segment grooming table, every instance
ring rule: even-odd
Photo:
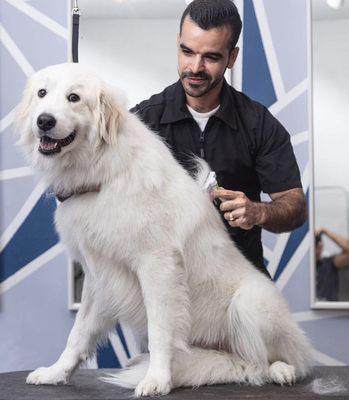
[[[162,398],[166,399],[176,399],[187,400],[191,399],[208,400],[230,399],[234,400],[249,399],[265,400],[312,399],[344,399],[349,400],[349,367],[316,367],[307,379],[291,387],[281,387],[273,384],[269,384],[262,387],[255,387],[240,385],[220,385],[200,388],[195,390],[186,388],[175,390],[169,395]],[[0,374],[0,400],[75,400],[79,399],[108,400],[128,400],[132,398],[133,391],[121,388],[99,381],[97,378],[107,372],[113,372],[113,370],[79,370],[73,377],[69,385],[61,386],[34,386],[25,384],[25,379],[28,373],[27,371]],[[344,391],[327,395],[314,394],[310,389],[311,381],[321,378],[334,379],[344,386]],[[159,399],[159,397],[147,397],[146,399]]]

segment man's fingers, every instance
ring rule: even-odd
[[[235,210],[240,208],[245,207],[245,203],[244,203],[243,199],[239,198],[232,200],[227,200],[223,201],[220,205],[220,210],[224,212],[225,211],[230,211]]]
[[[237,191],[233,191],[220,188],[221,189],[216,189],[210,194],[214,197],[212,198],[219,198],[223,200],[232,200],[242,196],[244,194],[241,192]]]
[[[236,215],[235,211],[230,213],[226,213],[225,212],[224,217],[228,222],[231,227],[238,227],[245,230],[249,230],[253,228],[254,225],[248,222],[246,218],[243,216],[242,215],[240,216],[235,217],[234,214]]]
[[[224,218],[228,221],[234,222],[236,221],[244,215],[244,214],[243,210],[232,210],[234,211],[225,212],[224,214]]]

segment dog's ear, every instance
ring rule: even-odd
[[[30,77],[23,91],[21,99],[19,103],[15,109],[14,122],[13,124],[15,132],[23,136],[23,131],[27,131],[27,126],[30,122],[28,117],[30,113],[30,105],[32,100],[33,94],[33,89]]]
[[[99,134],[102,140],[109,144],[114,146],[117,142],[117,137],[122,127],[123,122],[125,118],[126,108],[124,104],[123,97],[122,95],[118,96],[116,90],[113,88],[109,87],[105,84],[103,84],[100,91],[99,100],[100,105],[99,126]]]

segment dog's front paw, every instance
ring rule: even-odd
[[[172,387],[171,381],[166,379],[162,379],[154,377],[145,377],[138,385],[135,390],[135,396],[138,397],[145,396],[162,395],[166,395],[171,391]]]
[[[26,382],[27,384],[42,385],[49,385],[66,384],[68,381],[68,374],[62,368],[58,368],[54,366],[49,367],[45,367],[39,368],[32,372],[27,376]]]
[[[269,379],[273,382],[282,385],[291,385],[295,383],[296,379],[295,369],[294,366],[286,364],[286,363],[279,361],[277,361],[272,364],[269,368]]]

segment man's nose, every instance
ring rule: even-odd
[[[202,57],[200,55],[196,55],[198,56],[194,57],[192,62],[191,69],[193,73],[197,73],[203,71],[204,67],[204,65]]]
[[[37,119],[37,125],[42,131],[46,132],[53,128],[56,124],[56,119],[50,114],[47,113],[43,113],[39,115]]]

